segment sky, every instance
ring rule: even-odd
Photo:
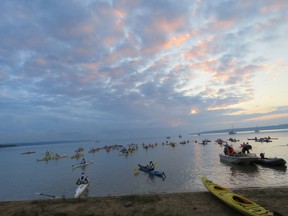
[[[211,130],[284,124],[288,124],[288,0],[176,0],[12,0],[0,0],[0,143],[46,140],[123,138],[165,136],[179,134],[186,135],[190,133]]]

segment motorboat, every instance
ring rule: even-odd
[[[255,155],[257,154],[251,153],[246,154],[240,153],[235,153],[237,154],[227,155],[223,154],[219,154],[220,160],[222,162],[230,163],[235,164],[240,164],[247,165],[255,163],[258,159],[259,158]]]

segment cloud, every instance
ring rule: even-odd
[[[216,126],[210,119],[223,125],[246,117],[242,104],[257,100],[256,96],[259,91],[258,81],[263,77],[263,71],[269,73],[275,79],[282,79],[287,63],[286,51],[279,41],[285,41],[287,33],[287,1],[215,1],[211,2],[182,0],[178,2],[162,0],[156,1],[95,1],[91,0],[79,1],[73,0],[29,1],[15,2],[6,0],[1,2],[0,11],[1,42],[0,49],[0,118],[5,120],[7,115],[14,116],[8,127],[20,131],[24,124],[17,125],[17,118],[21,122],[26,122],[26,127],[31,128],[28,134],[37,134],[37,125],[43,122],[39,130],[55,133],[53,129],[57,122],[60,135],[90,127],[96,128],[102,132],[139,128],[157,128],[163,132],[162,128],[185,127],[189,128],[196,120],[200,122],[203,128]],[[83,121],[83,127],[70,126]],[[92,130],[86,130],[82,135],[93,134]],[[241,111],[243,116],[231,115]],[[258,116],[248,116],[256,121]],[[281,81],[279,88],[285,89]]]

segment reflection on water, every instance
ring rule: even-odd
[[[134,154],[122,156],[118,150],[104,151],[93,153],[88,153],[89,149],[119,143],[119,141],[109,141],[63,144],[43,145],[29,147],[29,151],[36,151],[36,154],[21,155],[22,152],[27,151],[28,147],[6,148],[0,149],[1,162],[0,167],[0,173],[5,173],[0,179],[1,186],[5,183],[5,187],[1,189],[0,200],[15,200],[38,199],[36,192],[68,197],[73,197],[76,189],[75,182],[82,172],[88,175],[90,180],[87,196],[99,196],[156,193],[206,191],[200,178],[204,176],[219,184],[229,188],[288,186],[287,167],[266,167],[259,165],[235,165],[220,162],[219,154],[223,152],[223,147],[213,142],[218,138],[228,140],[232,135],[217,134],[193,137],[189,136],[180,138],[171,136],[171,140],[177,143],[174,147],[164,144],[158,145],[147,149],[142,147],[142,143],[162,143],[164,139],[127,140],[122,144],[139,143],[138,149]],[[258,143],[248,140],[253,147],[252,152],[259,156],[260,152],[265,152],[265,156],[282,158],[288,161],[288,132],[274,133],[267,134],[263,133],[256,133],[260,137],[270,136],[280,138],[270,143]],[[47,150],[64,154],[73,155],[75,150],[81,146],[86,148],[84,152],[86,161],[93,160],[93,164],[73,170],[71,166],[80,162],[69,157],[57,160],[36,162]],[[146,164],[151,160],[158,163],[155,170],[165,172],[167,178],[163,179],[140,172],[136,177],[133,169],[138,168],[138,164]],[[240,148],[240,144],[245,142],[256,134],[250,134],[240,133],[232,136],[241,141],[231,143],[235,150]],[[206,145],[198,144],[205,139],[212,140]],[[178,144],[183,140],[191,140],[186,144]],[[191,142],[197,138],[197,143]]]
[[[257,175],[256,172],[259,172],[258,166],[256,164],[244,165],[231,164],[230,167],[231,175],[233,176],[234,174],[234,176],[238,175],[251,174]]]

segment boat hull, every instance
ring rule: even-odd
[[[146,166],[141,166],[143,165],[138,164],[139,168],[139,170],[145,172],[149,174],[149,175],[156,176],[164,178],[166,177],[165,173],[160,171],[150,170],[147,169]]]
[[[239,154],[229,155],[219,154],[220,160],[222,162],[230,163],[234,164],[247,165],[255,163],[258,159],[255,154]]]
[[[283,166],[287,163],[286,162],[284,159],[275,157],[273,158],[259,158],[256,163],[261,165],[268,166]]]
[[[93,163],[93,161],[87,161],[87,162],[82,164],[80,163],[81,164],[72,165],[72,169],[79,168],[80,167],[84,167]]]
[[[80,155],[75,155],[71,156],[71,159],[78,159],[85,156],[83,155],[85,154],[78,154]]]
[[[80,184],[77,188],[74,195],[74,198],[79,198],[84,192],[87,188],[89,184]]]
[[[214,195],[222,201],[227,205],[233,208],[239,212],[245,215],[258,216],[256,215],[269,216],[273,216],[273,213],[269,211],[257,204],[251,200],[233,192],[221,186],[216,184],[204,177],[201,178],[204,186]]]

